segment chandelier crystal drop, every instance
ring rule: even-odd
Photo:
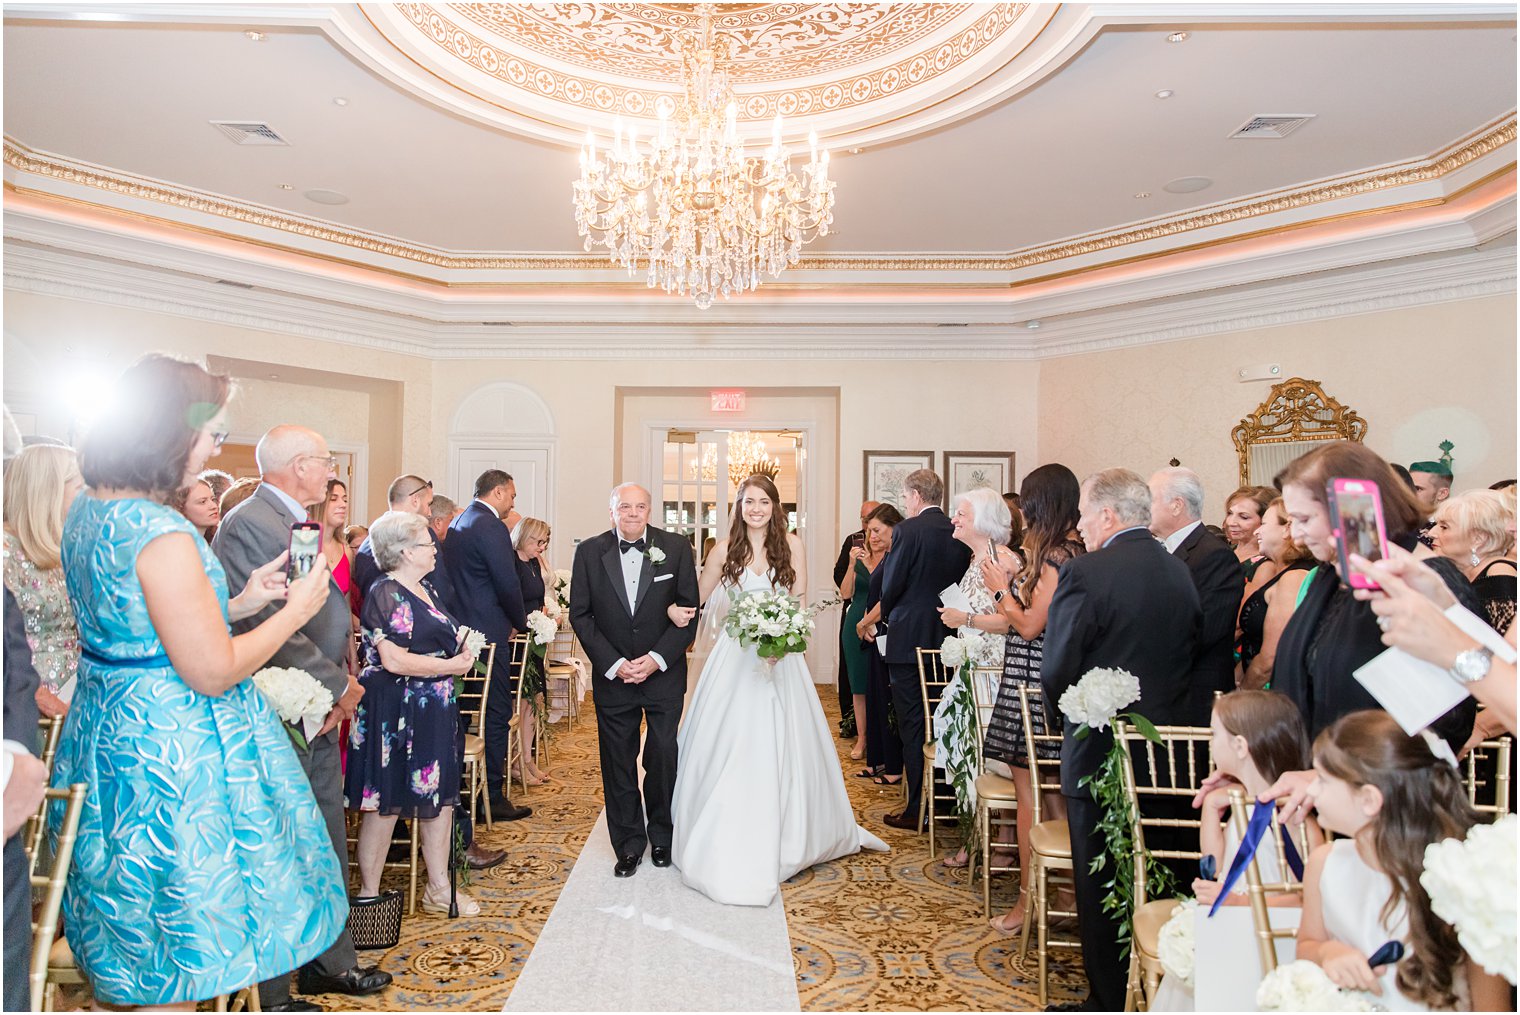
[[[577,227],[586,251],[605,246],[611,260],[631,274],[645,270],[647,286],[692,297],[699,309],[707,309],[717,295],[728,296],[757,288],[765,276],[773,278],[798,260],[804,243],[828,233],[832,218],[834,183],[828,178],[829,152],[819,150],[815,133],[808,136],[808,161],[794,174],[789,149],[782,143],[783,120],[776,116],[769,145],[761,156],[746,156],[737,128],[738,105],[730,82],[731,41],[713,29],[714,4],[698,4],[696,29],[679,42],[685,95],[680,102],[664,96],[655,103],[658,123],[653,137],[640,139],[635,125],[616,124],[612,145],[599,147],[590,131],[580,154],[580,175],[573,187]]]
[[[731,485],[736,487],[751,475],[762,474],[774,482],[779,475],[781,462],[767,451],[765,440],[760,434],[747,431],[735,431],[728,434],[727,443],[728,472]],[[717,478],[717,448],[715,444],[704,445],[700,458],[691,462],[689,468],[692,478],[714,483]]]

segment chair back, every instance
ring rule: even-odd
[[[1052,747],[1059,751],[1063,738],[1060,723],[1055,724],[1056,732],[1050,732],[1048,716],[1037,731],[1033,718],[1034,710],[1040,709],[1042,715],[1048,715],[1043,710],[1043,688],[1032,685],[1020,685],[1019,690],[1019,704],[1032,790],[1030,804],[1033,825],[1042,822],[1042,798],[1045,793],[1059,793],[1061,789],[1059,762],[1040,759],[1039,752],[1041,746],[1048,751]]]
[[[50,776],[61,732],[66,717],[62,716],[39,719],[39,731],[42,747],[41,759],[47,768]]]
[[[530,636],[524,632],[514,634],[509,643],[509,674],[514,686],[514,717],[521,715],[521,706],[523,695],[523,688],[530,643]]]
[[[991,721],[1003,672],[1002,667],[974,667],[969,674],[975,703],[975,720],[973,728],[976,768],[978,772],[985,770],[984,744],[986,731]]]
[[[70,867],[81,814],[89,786],[85,783],[75,783],[64,789],[47,789],[37,822],[42,825],[44,815],[52,801],[64,801],[63,816],[53,849],[51,870],[39,875],[35,869],[38,851],[33,852],[30,881],[33,891],[42,890],[42,899],[32,924],[32,956],[29,974],[32,1011],[40,1011],[47,980],[49,958],[57,931],[61,903]]]
[[[482,727],[482,717],[492,680],[496,644],[492,642],[486,644],[471,671],[463,676],[456,684],[461,723],[465,732],[480,735]],[[480,675],[482,668],[484,675],[482,680]]]
[[[946,687],[956,674],[957,669],[947,667],[941,662],[939,650],[916,648],[921,693],[924,709],[926,742],[933,743],[932,723],[929,718],[934,714]]]
[[[1302,905],[1303,885],[1289,877],[1290,871],[1287,861],[1283,827],[1275,814],[1270,826],[1269,840],[1262,843],[1247,865],[1245,876],[1259,958],[1263,977],[1277,968],[1276,941],[1296,939],[1297,927],[1273,928],[1271,918],[1271,905],[1268,895],[1289,895],[1295,897],[1298,905]],[[1244,791],[1234,787],[1230,791],[1231,819],[1238,841],[1244,841],[1250,816]],[[1282,880],[1265,883],[1260,870],[1261,850],[1274,847]],[[1300,858],[1307,858],[1307,839],[1304,826],[1300,824],[1294,837]],[[1233,858],[1225,857],[1227,863]]]
[[[46,803],[36,814],[28,818],[23,830],[23,841],[28,859],[29,873],[33,871],[42,852],[43,841],[46,833]],[[39,719],[39,729],[42,751],[41,759],[45,766],[50,780],[59,740],[65,717],[60,716]]]
[[[1121,771],[1129,813],[1135,874],[1135,905],[1137,909],[1147,901],[1146,858],[1198,861],[1201,857],[1201,846],[1190,849],[1146,846],[1146,830],[1177,829],[1190,830],[1189,842],[1197,844],[1202,822],[1196,817],[1184,818],[1147,815],[1142,800],[1191,801],[1212,768],[1211,751],[1212,731],[1209,727],[1167,726],[1155,727],[1161,743],[1153,742],[1137,729],[1120,720],[1114,722],[1114,736],[1123,751],[1124,761]],[[1174,802],[1167,810],[1176,811]]]
[[[1496,820],[1511,811],[1512,792],[1510,770],[1514,741],[1513,737],[1506,735],[1496,739],[1481,741],[1463,758],[1463,776],[1469,800],[1477,811],[1489,820]]]

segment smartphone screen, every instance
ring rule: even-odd
[[[865,545],[865,538],[864,534],[855,534],[850,537],[849,542],[852,547],[857,547]]]
[[[1328,482],[1342,578],[1353,588],[1375,589],[1379,587],[1373,580],[1350,567],[1349,554],[1359,554],[1371,562],[1386,558],[1386,533],[1379,489],[1373,481],[1336,478]]]
[[[293,581],[305,576],[315,567],[318,556],[322,553],[321,540],[321,526],[314,522],[292,524],[289,543],[289,558],[287,564],[287,575],[289,580]]]

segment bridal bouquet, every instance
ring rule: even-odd
[[[1516,925],[1517,817],[1510,814],[1493,825],[1479,824],[1469,830],[1464,840],[1449,839],[1426,846],[1420,882],[1429,895],[1433,912],[1456,928],[1462,948],[1488,972],[1503,976],[1513,985],[1516,981]]]
[[[254,684],[284,723],[292,740],[298,748],[304,751],[309,750],[309,740],[321,727],[334,706],[332,693],[307,672],[293,668],[267,667],[255,673],[252,678]]]
[[[1372,996],[1365,992],[1346,990],[1337,987],[1320,966],[1308,960],[1297,960],[1279,966],[1263,978],[1256,995],[1259,1010],[1290,1012],[1362,1012],[1375,1011]]]
[[[532,636],[532,645],[547,645],[553,641],[558,630],[558,624],[541,609],[528,614],[527,619],[528,629]]]
[[[1194,915],[1197,909],[1197,899],[1184,899],[1158,933],[1158,956],[1167,976],[1175,977],[1190,990],[1194,987],[1196,948]]]
[[[822,610],[835,603],[831,600],[810,608],[803,607],[800,599],[781,591],[757,591],[739,594],[734,598],[724,623],[724,630],[742,645],[755,647],[758,656],[773,663],[786,655],[804,652],[814,627],[814,617]]]

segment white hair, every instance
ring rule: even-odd
[[[1162,500],[1181,499],[1189,521],[1201,519],[1205,497],[1201,481],[1194,471],[1185,467],[1170,467],[1158,471],[1155,476],[1161,480],[1162,486],[1160,492]]]
[[[1010,510],[999,492],[983,487],[957,494],[952,501],[952,512],[964,503],[971,507],[973,529],[981,535],[1000,545],[1006,545],[1010,539],[1012,518]]]
[[[617,485],[611,490],[609,498],[609,510],[616,510],[623,491],[627,489],[639,489],[652,504],[652,495],[648,489],[637,483],[628,482]]]
[[[383,573],[395,570],[400,564],[404,548],[430,538],[427,522],[422,515],[390,509],[374,522],[369,531],[369,539],[377,565]]]
[[[314,454],[321,442],[320,435],[308,428],[294,425],[279,425],[266,432],[258,441],[255,451],[256,460],[260,473],[266,475],[283,471],[302,455]]]

